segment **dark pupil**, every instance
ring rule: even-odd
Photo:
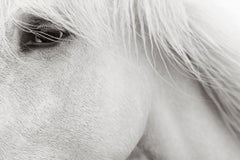
[[[39,47],[47,47],[52,46],[56,44],[62,40],[67,36],[67,34],[60,30],[56,28],[53,28],[49,27],[51,28],[36,29],[31,32],[24,32],[23,30],[20,42],[21,49],[22,51],[26,51],[32,48]]]
[[[61,35],[61,31],[55,30],[51,29],[53,30],[46,31],[42,33],[41,32],[35,35],[38,39],[39,38],[42,42],[43,43],[50,43],[58,41],[62,38]]]

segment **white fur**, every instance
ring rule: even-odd
[[[236,19],[240,15],[235,1],[228,2],[211,0],[200,1],[176,0],[97,0],[85,1],[70,0],[66,1],[44,0],[0,0],[0,149],[0,159],[7,160],[55,159],[88,160],[96,159],[103,160],[113,159],[117,160],[126,159],[138,145],[150,159],[189,160],[198,159],[213,160],[239,159],[239,143],[231,133],[238,135],[240,131],[240,82],[240,59],[237,42],[239,38],[239,24]],[[36,16],[50,21],[60,27],[69,31],[72,36],[55,47],[33,50],[28,53],[24,53],[19,50],[19,36],[22,29],[26,29],[26,18]]]

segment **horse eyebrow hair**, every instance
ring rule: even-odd
[[[49,17],[45,16],[47,17],[42,16],[41,18],[41,14],[39,15],[37,15],[29,13],[24,13],[19,17],[21,18],[15,19],[14,18],[14,23],[19,27],[23,29],[35,29],[40,25],[44,23],[51,23],[56,25],[57,26],[61,27],[60,24],[55,21],[54,20],[53,18]]]
[[[49,22],[49,20],[44,19],[44,18],[33,15],[32,16],[31,15],[27,21],[29,24],[35,25],[40,24],[44,22]]]
[[[18,25],[23,25],[25,27],[34,27],[40,24],[45,22],[49,22],[49,20],[47,20],[41,17],[29,14],[30,15],[25,15],[27,16],[23,15],[25,16],[19,20],[16,21]]]
[[[25,22],[29,22],[29,24],[34,24],[40,22],[47,22],[47,21],[55,24],[59,24],[57,20],[56,21],[56,17],[62,18],[66,16],[65,15],[63,11],[62,13],[60,8],[59,10],[59,6],[55,5],[49,5],[47,4],[43,6],[45,7],[37,7],[30,3],[29,5],[27,4],[23,6],[21,6],[17,9],[21,11],[19,18],[16,19],[20,20],[24,20]],[[48,10],[49,11],[50,9],[51,13],[49,14]]]

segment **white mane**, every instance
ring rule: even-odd
[[[66,29],[76,36],[78,36],[84,39],[94,46],[108,45],[119,39],[119,34],[127,49],[130,45],[133,39],[135,43],[139,37],[144,45],[150,44],[152,48],[157,49],[160,56],[166,57],[175,65],[177,65],[180,71],[189,73],[200,82],[208,95],[215,104],[224,121],[229,128],[237,134],[240,132],[240,53],[227,46],[224,39],[217,39],[210,35],[207,27],[202,27],[204,22],[198,22],[193,15],[191,9],[181,1],[177,0],[104,0],[79,1],[75,0],[59,1],[52,1],[32,0],[26,1],[0,0],[0,17],[5,20],[0,23],[1,31],[1,41],[7,42],[5,36],[7,29],[7,24],[13,20],[17,25],[25,25],[17,18],[16,12],[23,12],[47,19]],[[155,52],[150,53],[146,51],[146,56],[153,67],[155,63]]]

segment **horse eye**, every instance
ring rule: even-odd
[[[33,29],[29,31],[23,31],[21,36],[20,43],[21,50],[24,51],[36,48],[47,47],[55,46],[56,45],[62,41],[67,37],[69,36],[69,34],[68,32],[58,28],[50,25],[51,26],[41,26]]]

